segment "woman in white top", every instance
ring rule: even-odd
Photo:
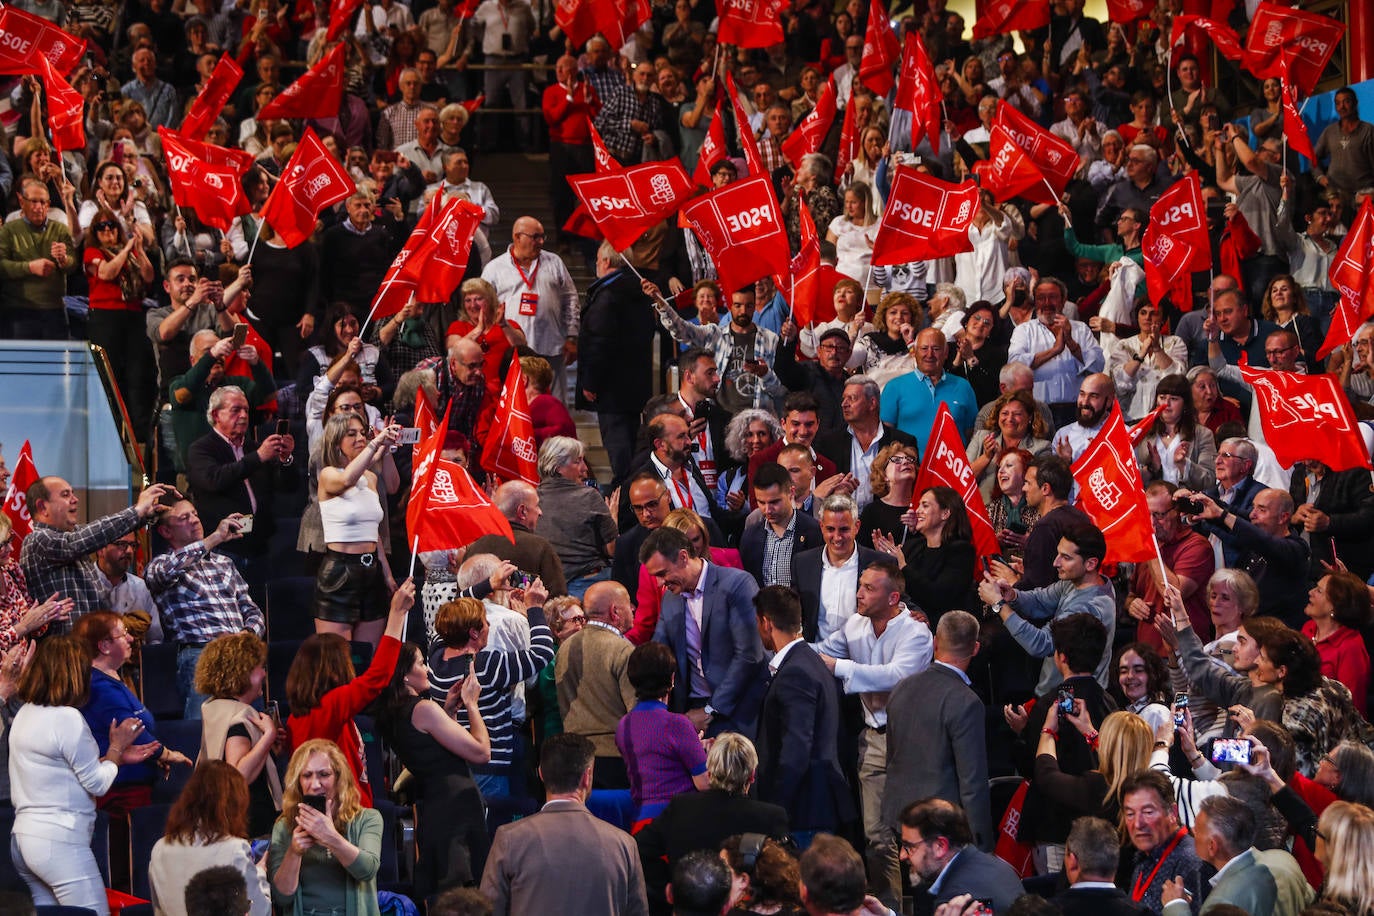
[[[366,640],[376,646],[384,630],[390,595],[397,588],[384,551],[377,549],[385,533],[381,526],[384,518],[374,466],[398,439],[401,427],[389,424],[368,442],[369,430],[362,418],[350,411],[337,413],[326,423],[320,446],[321,469],[317,488],[326,552],[316,577],[315,600],[316,633],[335,633],[346,639]]]
[[[108,792],[121,765],[143,762],[162,748],[157,742],[133,745],[144,725],[133,716],[110,726],[110,748],[103,758],[79,708],[87,702],[89,690],[89,660],[82,646],[67,635],[42,640],[20,682],[18,694],[24,703],[9,729],[11,797],[16,811],[11,849],[15,867],[28,886],[36,905],[83,906],[104,916],[109,913],[102,877],[91,849],[96,810],[94,799]]]
[[[855,181],[844,192],[843,212],[829,223],[825,238],[836,246],[836,271],[861,283],[866,280],[879,223],[871,211],[872,188],[864,182]]]
[[[123,167],[113,161],[105,161],[96,168],[91,198],[82,202],[77,217],[81,233],[87,232],[97,213],[102,209],[108,209],[121,222],[125,238],[137,231],[142,235],[145,245],[151,247],[156,245],[156,235],[147,208],[128,185],[127,175]]]
[[[1143,417],[1156,407],[1155,391],[1158,384],[1167,375],[1187,373],[1188,361],[1185,342],[1179,337],[1162,333],[1162,319],[1158,308],[1142,297],[1135,307],[1135,324],[1139,333],[1130,337],[1113,337],[1114,325],[1103,327],[1107,357],[1107,372],[1113,379],[1125,418],[1132,421]]]

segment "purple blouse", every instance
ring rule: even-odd
[[[617,725],[616,742],[625,762],[633,799],[638,806],[665,803],[677,794],[696,790],[691,777],[706,772],[706,754],[696,730],[685,715],[670,712],[663,702],[648,700],[638,703]]]

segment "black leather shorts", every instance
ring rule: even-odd
[[[352,624],[383,619],[388,614],[389,600],[379,557],[375,554],[354,555],[328,550],[321,564],[316,577],[314,604],[314,617],[330,622]]]

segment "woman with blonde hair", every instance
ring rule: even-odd
[[[466,338],[479,344],[484,350],[483,374],[489,390],[499,392],[503,380],[500,370],[508,352],[527,343],[522,328],[508,320],[495,288],[491,283],[480,278],[469,278],[462,283],[460,289],[462,316],[450,324],[446,331],[446,349],[451,349],[459,338]]]
[[[343,913],[349,916],[380,916],[376,880],[379,869],[383,829],[382,816],[375,810],[363,806],[357,784],[339,746],[317,738],[301,745],[293,754],[288,765],[282,814],[274,826],[268,857],[268,873],[276,906],[298,913]]]
[[[1097,816],[1114,823],[1118,820],[1120,787],[1129,775],[1148,768],[1155,735],[1148,723],[1138,715],[1120,711],[1111,713],[1103,720],[1100,731],[1093,728],[1083,700],[1074,700],[1074,713],[1063,715],[1062,720],[1070,723],[1097,752],[1098,767],[1081,774],[1065,774],[1060,767],[1058,757],[1058,735],[1061,719],[1057,703],[1051,703],[1039,741],[1032,782],[1052,803],[1065,807],[1075,816]]]
[[[862,283],[866,278],[878,229],[878,221],[872,203],[874,196],[871,186],[865,182],[856,180],[844,190],[843,211],[833,218],[827,227],[826,240],[834,244],[836,252],[836,271]]]
[[[975,431],[967,448],[967,455],[985,502],[992,499],[1000,457],[1008,451],[1021,449],[1037,457],[1048,452],[1051,446],[1050,431],[1030,392],[1025,390],[1009,390],[1000,395],[989,412],[982,431]]]
[[[1318,821],[1315,854],[1326,872],[1320,896],[1322,900],[1337,902],[1349,908],[1352,913],[1368,914],[1374,911],[1374,872],[1369,868],[1374,859],[1374,811],[1362,805],[1337,800],[1327,807]]]
[[[862,353],[861,365],[863,374],[873,376],[880,384],[897,375],[914,369],[915,363],[909,351],[926,320],[924,309],[912,294],[904,292],[892,292],[883,296],[878,303],[873,320],[874,330],[860,337],[855,346],[855,355]]]

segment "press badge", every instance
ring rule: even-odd
[[[535,316],[537,312],[539,298],[536,292],[522,292],[520,295],[519,310],[519,314],[523,316]]]

